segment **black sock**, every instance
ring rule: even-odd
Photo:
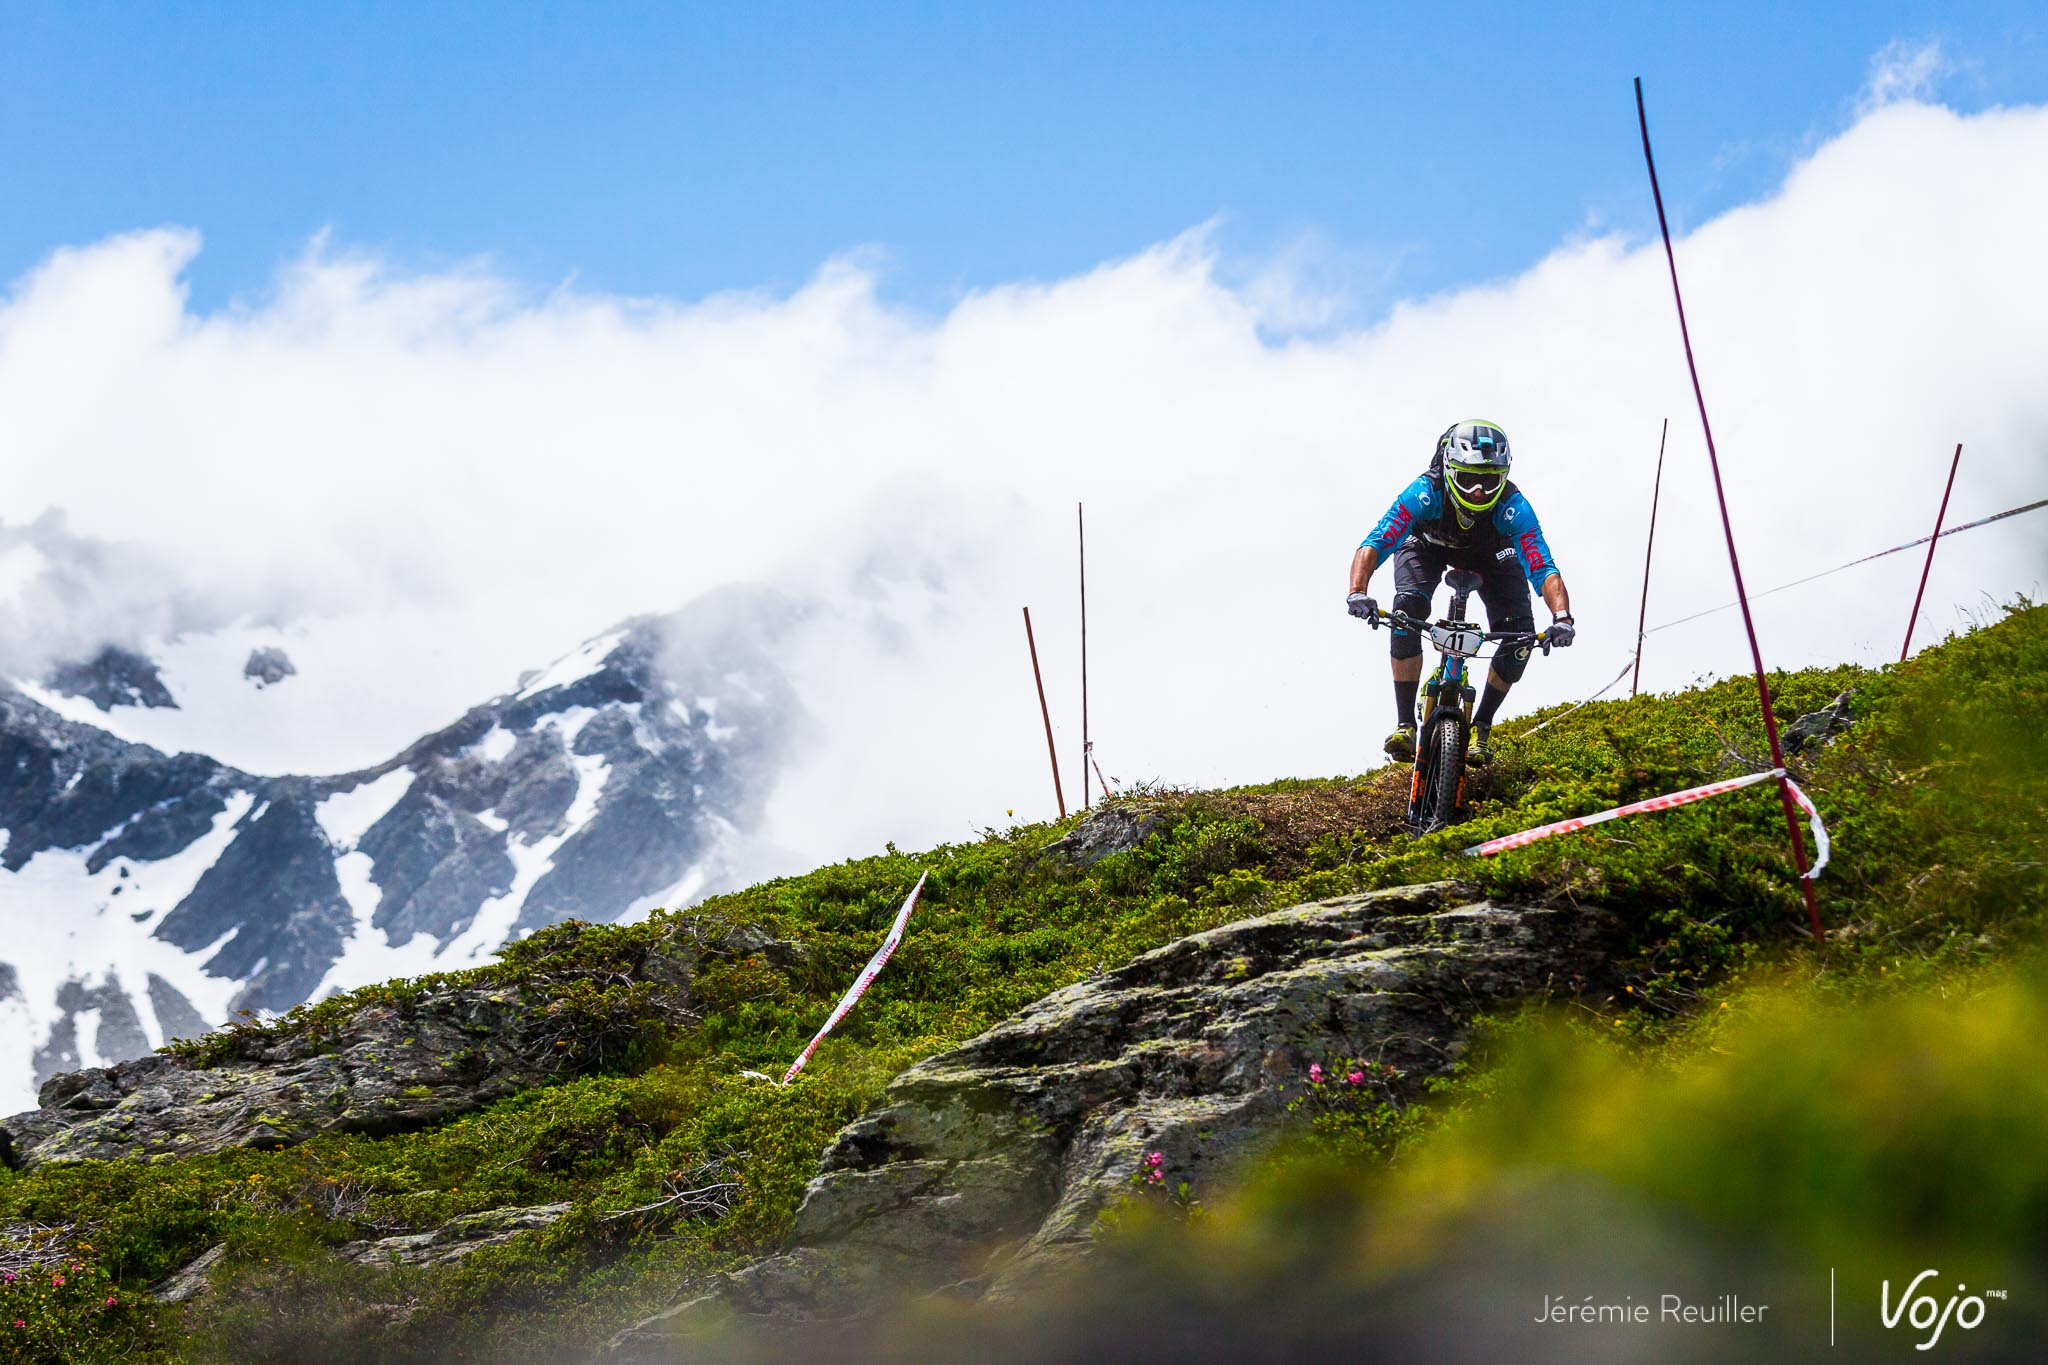
[[[1398,716],[1397,723],[1404,728],[1414,728],[1416,724],[1415,713],[1416,701],[1419,688],[1419,680],[1395,680],[1394,685]]]
[[[1489,681],[1486,686],[1474,718],[1475,724],[1490,726],[1499,707],[1508,694],[1506,690]]]

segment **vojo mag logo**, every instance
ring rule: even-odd
[[[1892,1303],[1890,1281],[1884,1281],[1881,1296],[1881,1321],[1888,1331],[1904,1325],[1917,1332],[1928,1332],[1926,1339],[1916,1344],[1915,1350],[1926,1351],[1936,1345],[1951,1322],[1961,1330],[1974,1329],[1983,1322],[1987,1309],[1986,1299],[2006,1299],[2006,1290],[1986,1290],[1982,1296],[1970,1294],[1966,1285],[1959,1284],[1943,1305],[1931,1293],[1921,1292],[1921,1286],[1937,1274],[1936,1268],[1922,1270],[1903,1290],[1896,1304]]]

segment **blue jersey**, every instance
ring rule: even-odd
[[[1532,588],[1539,589],[1548,576],[1560,572],[1545,540],[1532,505],[1511,481],[1490,515],[1467,532],[1443,521],[1447,498],[1440,483],[1428,473],[1408,484],[1361,545],[1376,548],[1381,562],[1386,562],[1411,534],[1447,548],[1481,550],[1489,557],[1499,548],[1513,547]]]

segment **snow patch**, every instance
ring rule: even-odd
[[[17,680],[14,684],[23,695],[54,712],[62,719],[108,732],[121,739],[133,741],[118,725],[110,723],[110,715],[86,699],[54,691],[38,683]],[[120,708],[129,711],[142,711],[150,708]]]
[[[511,753],[516,746],[516,736],[495,722],[490,730],[478,741],[467,748],[464,752],[478,755],[486,762],[494,765],[500,762]]]
[[[369,982],[474,966],[490,960],[510,937],[527,895],[552,866],[556,852],[594,819],[611,771],[602,754],[570,758],[578,780],[577,792],[563,819],[553,832],[530,843],[515,835],[505,845],[515,870],[512,884],[505,894],[485,901],[465,930],[443,945],[427,934],[415,934],[403,944],[393,944],[387,933],[373,924],[380,893],[371,879],[371,859],[361,852],[348,852],[336,860],[337,877],[352,913],[352,927],[342,953],[310,996],[314,999]],[[539,721],[570,741],[595,713],[592,708],[580,707]],[[493,809],[475,817],[493,832],[504,833],[510,824]]]
[[[561,738],[565,746],[571,746],[596,713],[596,709],[586,706],[577,706],[544,718],[538,725],[554,730]]]
[[[322,800],[315,808],[315,818],[335,848],[341,851],[352,850],[367,831],[395,806],[416,779],[411,769],[397,768],[377,778]]]
[[[679,909],[695,903],[701,896],[703,889],[709,880],[709,858],[692,865],[673,886],[634,901],[617,921],[620,925],[636,923],[645,919],[656,909]]]
[[[336,859],[335,868],[341,891],[352,912],[352,928],[341,953],[308,997],[313,1000],[366,983],[421,975],[436,970],[437,943],[430,934],[415,934],[402,945],[392,945],[388,934],[374,925],[374,916],[382,895],[372,879],[372,861],[368,854],[353,850]]]
[[[571,760],[578,779],[577,793],[558,828],[552,833],[529,844],[515,834],[505,848],[515,867],[513,883],[505,894],[485,901],[467,929],[438,954],[437,970],[474,965],[489,959],[511,935],[527,895],[552,866],[555,853],[590,822],[596,813],[609,776],[609,766],[602,755],[574,755]]]
[[[22,996],[0,1003],[0,1114],[34,1107],[34,1054],[61,1015],[56,996],[64,982],[105,980],[128,994],[148,1038],[159,1041],[165,1033],[146,990],[133,990],[153,972],[181,993],[207,1021],[224,1021],[240,981],[207,972],[204,965],[235,931],[190,954],[151,933],[166,914],[189,894],[203,872],[220,858],[255,801],[251,793],[234,792],[206,832],[183,849],[161,860],[112,859],[96,873],[87,870],[90,848],[41,850],[15,872],[0,868],[0,951],[15,969]],[[80,1048],[87,1042],[81,1013]]]
[[[78,1010],[74,1017],[76,1048],[80,1069],[107,1065],[98,1051],[98,1037],[102,1014],[101,1008],[94,1007]]]
[[[604,634],[586,642],[576,650],[553,662],[518,692],[518,699],[530,698],[541,692],[572,684],[598,671],[606,658],[625,635],[623,629]]]

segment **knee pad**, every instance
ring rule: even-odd
[[[1406,659],[1418,657],[1422,652],[1421,636],[1411,632],[1395,630],[1391,633],[1390,650],[1393,659]],[[1407,593],[1397,593],[1392,600],[1393,610],[1418,619],[1427,617],[1430,607],[1430,599],[1419,594]]]
[[[1492,659],[1492,668],[1503,680],[1512,685],[1520,680],[1526,668],[1533,647],[1528,644],[1523,644],[1511,649],[1500,649]]]

